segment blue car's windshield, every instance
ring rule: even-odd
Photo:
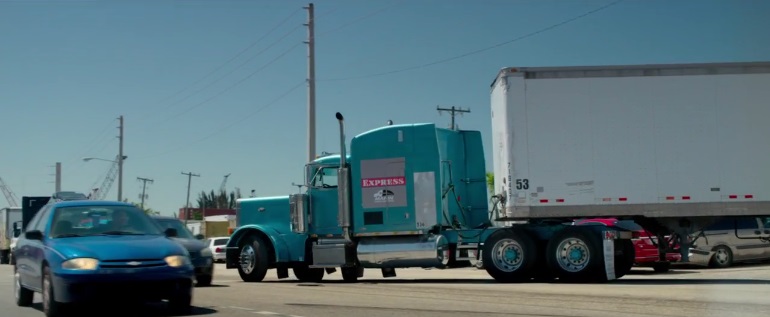
[[[54,238],[60,238],[99,235],[160,235],[164,232],[154,221],[139,208],[128,206],[76,206],[56,208],[51,223],[49,237]]]

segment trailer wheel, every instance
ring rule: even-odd
[[[599,236],[588,227],[572,226],[563,229],[556,233],[548,243],[546,259],[549,267],[554,271],[561,281],[568,282],[577,282],[600,281],[604,280],[603,249],[599,241]]]
[[[248,282],[261,282],[264,278],[267,272],[269,263],[267,247],[262,239],[254,234],[250,236],[246,237],[240,247],[240,253],[238,270],[239,274],[243,281]]]
[[[322,281],[326,271],[322,268],[311,268],[304,264],[293,268],[293,272],[296,278],[301,282],[307,282],[318,283]]]
[[[523,281],[528,280],[532,277],[533,268],[537,260],[537,254],[536,245],[533,239],[524,231],[513,229],[503,229],[495,232],[486,239],[482,253],[482,260],[487,273],[497,281],[506,283]]]

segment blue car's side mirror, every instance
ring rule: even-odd
[[[195,238],[198,240],[204,240],[205,238],[205,236],[201,234],[197,234],[196,236],[195,234]]]
[[[41,240],[43,239],[43,235],[41,231],[37,230],[33,230],[25,232],[25,238],[29,240]]]
[[[176,229],[172,228],[167,228],[164,233],[168,237],[176,237],[177,235],[178,234]]]

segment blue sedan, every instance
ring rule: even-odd
[[[44,313],[47,317],[59,316],[65,306],[74,303],[133,299],[142,300],[168,300],[169,307],[176,313],[189,314],[193,294],[194,268],[184,247],[170,238],[177,235],[175,229],[164,230],[140,209],[131,204],[119,202],[83,200],[77,201],[52,202],[39,210],[31,220],[18,240],[14,255],[16,262],[14,268],[15,291],[17,306],[28,306],[32,304],[34,292],[41,293]]]

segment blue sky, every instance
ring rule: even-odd
[[[112,159],[117,155],[117,116],[125,117],[124,197],[138,202],[142,184],[136,177],[151,178],[146,205],[169,215],[185,205],[187,178],[181,172],[193,172],[191,203],[201,190],[218,189],[224,175],[229,173],[228,190],[239,187],[245,196],[254,188],[260,197],[297,192],[291,182],[301,182],[306,155],[307,87],[303,84],[307,71],[305,38],[306,1],[283,0],[113,1],[75,1],[1,0],[0,5],[0,170],[0,176],[17,195],[48,195],[54,191],[54,163],[63,162],[62,189],[85,192],[102,180],[111,163],[99,161],[82,162],[84,156]],[[436,105],[470,108],[471,113],[457,119],[461,128],[479,130],[484,134],[488,168],[490,136],[489,85],[499,69],[509,66],[550,66],[747,61],[770,60],[770,0],[699,0],[695,1],[625,0],[592,14],[585,14],[616,1],[610,0],[580,0],[389,1],[316,0],[317,151],[338,152],[336,111],[345,114],[349,138],[386,122],[433,122],[447,127],[450,116],[437,114]],[[117,187],[114,183],[107,198],[116,199]]]

